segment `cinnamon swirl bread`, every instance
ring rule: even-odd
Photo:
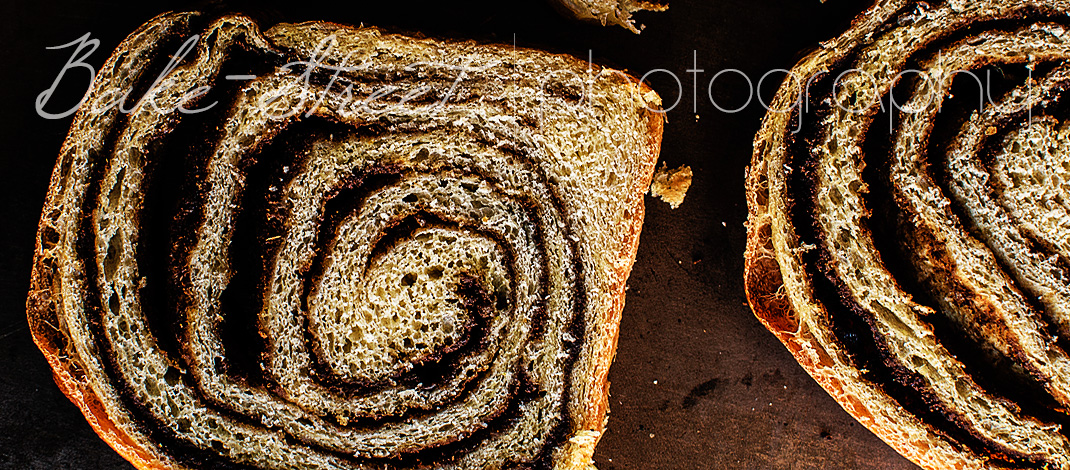
[[[788,347],[802,366],[851,414],[905,456],[927,469],[1070,468],[1067,410],[1070,406],[1070,318],[1069,207],[1067,179],[1066,95],[1070,84],[1070,3],[1058,1],[949,1],[939,2],[881,1],[864,12],[844,35],[824,43],[798,63],[779,90],[757,136],[748,176],[749,234],[745,271],[748,298],[756,315]]]
[[[59,384],[103,439],[140,469],[586,468],[606,422],[608,371],[614,353],[625,284],[634,256],[662,131],[658,96],[623,73],[561,55],[475,43],[421,39],[326,23],[281,24],[262,32],[248,18],[176,13],[157,17],[129,36],[102,67],[72,126],[57,162],[39,228],[28,314],[32,331]]]

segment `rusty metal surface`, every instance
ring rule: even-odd
[[[436,35],[472,37],[575,53],[641,74],[659,68],[673,73],[651,73],[650,80],[669,105],[683,91],[679,105],[668,114],[662,157],[669,165],[690,164],[695,182],[684,204],[675,211],[655,198],[647,201],[647,218],[624,312],[617,358],[612,370],[610,427],[595,455],[600,469],[871,469],[894,470],[915,468],[848,416],[803,371],[780,344],[751,315],[742,291],[745,206],[742,181],[755,131],[765,110],[755,100],[739,112],[721,112],[711,103],[707,86],[716,72],[736,68],[756,85],[766,71],[790,67],[802,52],[839,33],[863,5],[846,2],[809,0],[672,0],[669,12],[638,15],[647,28],[639,37],[620,29],[568,23],[542,0],[507,2],[485,0],[468,2],[361,4],[305,1],[116,3],[78,1],[9,3],[0,6],[0,56],[8,67],[1,80],[6,99],[1,122],[4,153],[0,158],[0,221],[0,395],[0,469],[123,469],[132,468],[101,442],[52,382],[48,366],[33,345],[24,324],[24,306],[35,229],[52,165],[71,120],[46,121],[34,112],[34,97],[49,86],[69,54],[45,50],[91,32],[102,44],[90,61],[98,66],[125,35],[156,14],[172,9],[218,8],[252,13],[263,22],[315,20],[371,24]],[[737,108],[752,95],[740,73],[721,74],[711,93],[721,108]],[[761,94],[767,102],[782,75],[772,75],[762,83]],[[77,102],[78,85],[62,92]]]

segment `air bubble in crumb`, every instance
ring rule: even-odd
[[[655,196],[659,197],[666,202],[674,209],[678,207],[682,203],[691,184],[692,178],[692,171],[689,166],[684,165],[671,170],[663,163],[654,176],[653,181],[650,187],[650,193]]]

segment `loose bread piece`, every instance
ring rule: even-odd
[[[644,214],[643,201],[659,151],[662,125],[657,94],[623,73],[564,56],[478,43],[419,39],[327,23],[281,24],[263,32],[245,17],[206,18],[192,12],[158,16],[127,38],[104,65],[61,150],[41,220],[27,311],[32,331],[63,389],[105,441],[141,469],[586,468],[606,423],[608,371],[615,350],[619,316]]]
[[[683,202],[687,192],[691,185],[693,174],[689,166],[683,165],[675,169],[670,169],[664,164],[655,172],[650,189],[651,194],[660,198],[667,203],[674,209],[678,208]]]
[[[598,23],[603,26],[610,25],[615,25],[623,27],[636,34],[640,33],[642,26],[637,27],[631,17],[636,11],[664,11],[668,9],[667,5],[654,2],[638,0],[551,0],[552,4],[564,13],[579,20]]]
[[[851,414],[904,455],[925,468],[1070,468],[1070,442],[1063,428],[1070,399],[1070,361],[1065,350],[1069,285],[1058,245],[1066,237],[1065,208],[1054,203],[1069,195],[1058,183],[1044,188],[1048,204],[1031,201],[1042,182],[1057,181],[1039,155],[1025,158],[1030,149],[1014,136],[1027,132],[1044,134],[1043,143],[1061,139],[1052,123],[1062,118],[1058,101],[1066,86],[1068,2],[1016,1],[948,1],[936,5],[890,0],[878,2],[856,19],[851,29],[801,60],[777,94],[756,138],[748,179],[749,232],[745,274],[748,297],[756,316],[783,341],[803,366]],[[1008,71],[1003,78],[1010,90],[1001,95],[997,85],[979,91],[994,97],[958,121],[947,102],[954,84],[984,75],[984,67],[1011,67],[1028,64],[1029,75],[1020,81]],[[1049,215],[1027,224],[1024,213]],[[1034,112],[1050,116],[1038,123],[1029,121]],[[1032,235],[1038,222],[1045,224],[1044,236]]]

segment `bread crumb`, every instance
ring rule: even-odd
[[[660,108],[662,104],[662,101],[659,95],[653,90],[648,90],[643,96],[643,100],[648,104],[653,106],[657,108]]]
[[[659,197],[670,205],[674,209],[678,208],[683,201],[691,184],[693,173],[689,166],[683,165],[678,168],[671,170],[663,163],[654,176],[653,181],[650,187],[650,193],[655,196]]]
[[[569,439],[566,450],[566,457],[563,464],[564,468],[588,468],[593,467],[593,458],[594,448],[601,436],[601,432],[590,430],[582,430]]]
[[[660,12],[668,9],[668,5],[642,0],[630,0],[626,2],[613,0],[557,0],[553,3],[558,4],[560,10],[579,20],[596,22],[604,26],[611,24],[619,25],[638,35],[645,26],[636,26],[631,14],[641,10]]]

